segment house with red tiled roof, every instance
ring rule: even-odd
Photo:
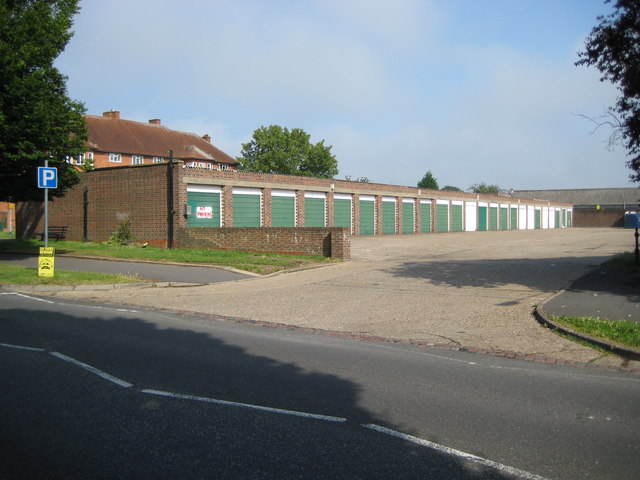
[[[75,165],[93,164],[94,168],[146,165],[167,162],[172,150],[174,159],[183,161],[185,167],[198,168],[213,170],[236,170],[239,162],[212,144],[210,136],[172,130],[162,125],[160,119],[152,119],[147,123],[121,119],[119,111],[110,110],[101,116],[85,115],[88,134],[87,153],[69,161]]]

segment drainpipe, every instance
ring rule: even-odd
[[[83,193],[83,240],[84,242],[88,241],[88,212],[89,198],[88,200],[89,191],[88,187],[85,186]]]
[[[173,150],[169,150],[169,160],[167,174],[167,186],[168,196],[167,200],[168,214],[168,248],[171,249],[174,247],[174,199],[173,197],[174,193],[174,182],[173,175],[174,163]]]

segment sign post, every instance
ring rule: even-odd
[[[45,160],[45,167],[38,167],[38,187],[44,189],[44,233],[43,238],[45,247],[40,249],[40,253],[38,273],[39,276],[54,276],[54,248],[48,248],[48,189],[53,188],[57,188],[57,168],[48,168],[48,160]]]

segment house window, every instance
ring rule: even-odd
[[[143,165],[144,163],[144,156],[140,155],[132,155],[132,165]]]
[[[109,153],[109,162],[114,163],[122,163],[122,155],[119,153]]]
[[[163,163],[164,163],[165,159],[162,157],[160,157],[154,156],[152,161],[153,161],[154,164]]]
[[[228,170],[228,165],[226,164],[219,164],[219,170],[223,170],[224,171]]]
[[[76,158],[76,165],[84,165],[85,163],[85,154],[78,154]]]

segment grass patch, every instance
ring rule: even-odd
[[[272,273],[277,271],[315,264],[324,264],[337,261],[326,257],[318,256],[302,256],[205,249],[163,249],[151,247],[142,248],[138,246],[110,245],[93,242],[81,242],[60,241],[49,242],[49,246],[55,248],[57,253],[104,257],[123,259],[133,259],[148,260],[160,262],[195,263],[232,267],[241,270],[264,274]],[[0,250],[24,253],[37,254],[44,242],[36,240],[7,240],[0,243]]]
[[[640,273],[640,265],[636,263],[635,252],[626,252],[619,254],[615,255],[610,261],[605,262],[605,265],[631,274],[636,273]]]
[[[100,273],[79,272],[55,269],[54,277],[39,277],[37,268],[33,268],[4,264],[0,264],[0,282],[4,284],[19,284],[23,285],[27,284],[44,285],[76,285],[107,284],[138,283],[143,280],[134,276]]]
[[[640,323],[628,320],[616,321],[603,320],[597,317],[579,317],[557,316],[551,316],[551,320],[568,327],[575,331],[583,333],[593,337],[606,340],[613,343],[630,347],[640,349]]]
[[[0,239],[15,239],[15,231],[13,232],[0,232]]]

